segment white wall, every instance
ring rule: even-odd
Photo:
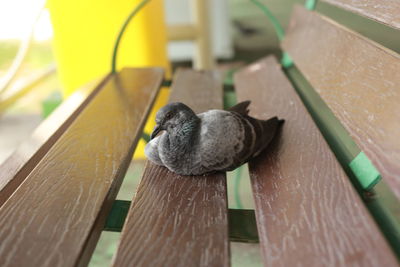
[[[228,0],[209,0],[209,16],[211,20],[211,34],[213,53],[216,58],[225,59],[233,57],[233,48],[231,24],[230,25],[228,6]],[[170,25],[184,23],[189,23],[193,20],[193,16],[191,13],[190,5],[192,4],[192,0],[166,0],[165,3],[167,24]],[[194,55],[195,43],[191,41],[175,41],[169,43],[168,50],[169,58],[173,61],[191,60]]]

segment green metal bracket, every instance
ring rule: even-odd
[[[366,155],[361,151],[349,164],[350,169],[352,170],[354,174],[358,179],[361,185],[364,190],[371,190],[381,179],[381,175]]]
[[[224,109],[228,109],[236,104],[236,96],[235,92],[231,91],[225,91],[223,97],[224,95]]]
[[[233,83],[224,83],[223,86],[223,101],[224,109],[228,109],[233,106],[237,104],[237,102],[235,90]]]
[[[145,132],[143,132],[141,137],[147,144],[150,140],[150,135]]]
[[[225,75],[223,82],[224,86],[225,85],[233,86],[234,82],[233,83],[233,78],[234,74],[237,70],[237,68],[233,68],[229,70],[228,70]]]
[[[230,241],[237,242],[254,243],[258,243],[259,240],[256,221],[255,214],[254,210],[238,209],[229,209],[228,217],[229,225],[229,237]]]
[[[287,52],[283,52],[283,54],[281,60],[281,65],[285,68],[289,68],[293,66],[294,64],[292,59]]]
[[[258,235],[254,210],[229,209],[228,217],[229,227],[229,235],[230,241],[238,242],[255,243],[259,242]],[[115,200],[112,207],[105,224],[104,229],[105,231],[120,232],[122,229],[125,220],[128,213],[131,201]]]
[[[116,200],[115,200],[106,221],[104,229],[106,231],[119,232],[121,231],[127,215],[128,213],[131,202],[130,201]]]
[[[162,82],[161,86],[164,87],[170,87],[172,83],[172,81],[170,80],[165,80],[165,78]]]
[[[305,4],[305,8],[309,10],[314,10],[316,6],[317,2],[317,0],[306,0]]]
[[[384,181],[380,181],[380,176],[377,170],[366,156],[355,143],[342,125],[316,91],[312,87],[297,68],[294,66],[284,70],[306,107],[340,163],[372,215],[400,260],[400,204],[396,197],[389,187]]]

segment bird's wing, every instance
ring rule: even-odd
[[[212,110],[198,115],[201,120],[201,126],[199,146],[201,158],[201,164],[203,168],[209,171],[230,169],[237,165],[242,161],[238,158],[245,145],[244,127],[238,117],[233,115],[229,111],[216,110]]]

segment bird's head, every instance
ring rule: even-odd
[[[163,107],[157,112],[156,117],[156,125],[151,135],[151,139],[157,136],[158,133],[163,130],[169,130],[174,128],[184,123],[184,122],[192,120],[193,118],[197,118],[196,114],[189,107],[184,104],[179,102],[171,103]]]

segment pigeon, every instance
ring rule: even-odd
[[[168,104],[160,109],[156,115],[156,125],[150,137],[150,141],[145,148],[145,153],[148,159],[155,164],[163,166],[180,175],[201,175],[221,171],[231,171],[260,154],[269,144],[284,121],[274,117],[267,120],[258,120],[248,115],[250,101],[244,101],[227,110],[210,110],[203,113],[197,114],[185,104],[178,102]]]

